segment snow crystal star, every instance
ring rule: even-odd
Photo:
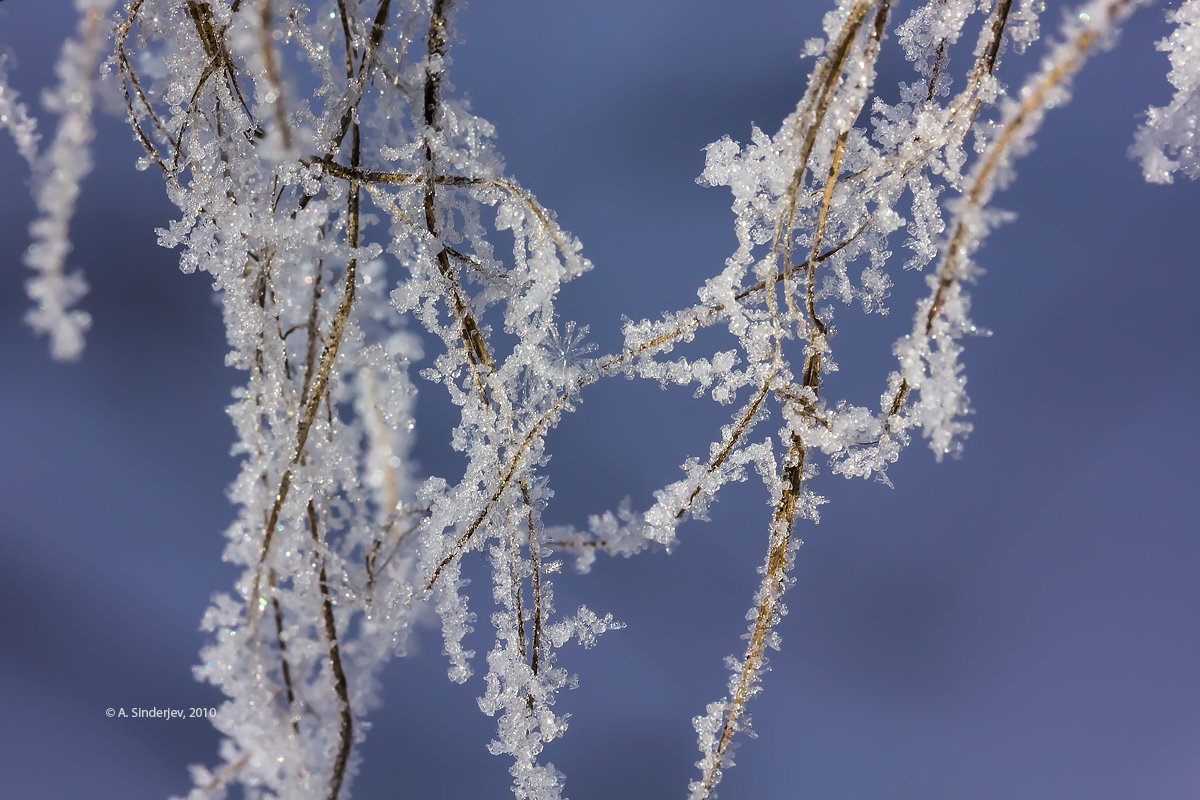
[[[583,341],[590,328],[586,325],[578,327],[574,321],[567,321],[564,326],[564,333],[560,336],[556,324],[550,327],[542,346],[550,355],[555,373],[560,380],[565,381],[577,370],[582,369],[590,360],[587,356],[597,350],[597,346],[593,343]]]

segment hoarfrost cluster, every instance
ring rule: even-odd
[[[217,596],[203,621],[211,637],[195,673],[228,696],[214,721],[224,738],[215,766],[193,768],[193,798],[219,797],[236,785],[249,797],[348,797],[381,665],[405,651],[414,619],[430,606],[440,615],[450,679],[461,683],[483,668],[479,707],[498,721],[490,752],[509,757],[516,798],[562,797],[564,778],[543,752],[568,726],[556,703],[575,680],[559,661],[571,639],[586,648],[621,624],[608,614],[555,608],[553,586],[564,558],[585,572],[599,554],[628,556],[673,544],[684,521],[701,518],[730,481],[761,480],[772,507],[760,584],[749,609],[745,649],[731,658],[728,692],[694,719],[701,753],[690,797],[709,798],[731,764],[730,743],[749,730],[748,702],[760,691],[798,544],[796,520],[817,520],[821,500],[807,485],[819,469],[879,481],[918,432],[938,457],[957,454],[972,425],[960,356],[974,326],[967,290],[980,272],[973,255],[1004,214],[990,205],[1050,109],[1067,100],[1073,75],[1096,49],[1111,45],[1134,0],[1091,0],[1058,20],[1045,20],[1040,0],[930,0],[909,10],[878,0],[843,3],[823,17],[824,36],[802,43],[812,70],[795,109],[772,135],[755,127],[744,144],[726,136],[708,147],[700,183],[730,191],[738,247],[697,291],[697,301],[652,319],[624,321],[622,349],[599,355],[578,323],[560,318],[554,302],[562,286],[591,268],[580,243],[542,202],[504,171],[494,134],[452,91],[455,4],[448,0],[128,0],[77,0],[79,29],[64,49],[47,107],[59,120],[45,145],[26,105],[9,88],[0,54],[0,120],[33,170],[39,216],[32,229],[29,321],[60,359],[78,357],[89,317],[76,307],[87,285],[66,267],[69,217],[89,160],[93,98],[102,81],[121,95],[146,168],[159,173],[179,216],[158,233],[161,245],[178,250],[182,269],[208,273],[222,305],[231,364],[246,376],[230,408],[240,461],[225,557],[243,571],[232,592]],[[644,511],[625,503],[572,528],[542,522],[553,491],[546,437],[592,385],[617,375],[685,386],[729,409],[728,418]],[[1196,175],[1200,0],[1187,0],[1170,12],[1170,104],[1150,110],[1132,148],[1151,182]],[[821,379],[835,368],[836,328],[857,313],[886,314],[893,281],[916,279],[905,271],[924,271],[925,291],[872,408],[827,396]],[[415,475],[410,460],[417,389],[445,392],[460,415],[449,444],[465,458],[461,476]],[[894,102],[883,100],[875,80],[881,48],[895,42],[913,69]],[[1041,53],[1020,86],[1007,87],[1000,68],[1009,51]],[[470,558],[489,565],[492,591],[468,599],[461,565]],[[720,332],[720,347],[697,356],[673,355],[705,328]],[[483,610],[493,643],[482,660],[465,645]]]

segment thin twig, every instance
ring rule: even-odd
[[[339,727],[338,744],[334,759],[327,800],[337,800],[344,778],[353,741],[353,722],[346,676],[340,654],[339,641],[332,599],[328,585],[325,562],[321,554],[324,544],[318,531],[318,517],[313,503],[310,499],[307,508],[310,532],[314,545],[313,557],[319,564],[319,590],[321,595],[324,632],[328,647],[328,654],[339,710]]]
[[[347,264],[343,294],[323,350],[319,368],[309,387],[309,392],[302,400],[304,412],[297,428],[296,444],[290,461],[281,478],[267,523],[251,593],[249,598],[251,619],[256,619],[263,601],[260,595],[262,570],[270,551],[280,512],[291,486],[293,471],[302,457],[308,434],[326,392],[354,299],[357,274],[357,257],[352,255]],[[352,181],[348,199],[347,224],[347,240],[352,253],[356,253],[359,243],[359,217],[360,195],[358,183]],[[352,127],[352,164],[357,166],[360,156],[360,141],[358,127],[356,123]]]
[[[299,735],[299,726],[298,719],[295,714],[295,694],[290,665],[287,655],[287,646],[284,631],[284,623],[282,607],[274,593],[276,582],[276,575],[275,570],[271,569],[268,574],[268,586],[272,594],[271,600],[273,608],[275,623],[276,640],[280,653],[282,678],[284,683],[293,733]]]
[[[791,562],[792,534],[799,500],[802,490],[805,447],[799,433],[793,432],[782,466],[781,483],[783,488],[770,524],[768,553],[756,599],[757,608],[739,675],[713,752],[706,755],[698,794],[693,791],[693,797],[709,798],[720,779],[727,752],[735,733],[740,727],[747,703],[760,679],[769,632],[777,620],[781,598],[787,586]],[[814,311],[814,272],[848,131],[848,126],[839,135],[834,147],[808,265],[806,284],[806,306],[811,322],[800,396],[811,395],[815,400],[820,390],[822,351],[817,343],[826,336],[826,329]],[[863,53],[864,60],[872,61],[876,59],[889,5],[885,0],[877,6],[874,26]],[[854,108],[849,118],[856,117],[860,109]]]
[[[948,294],[963,278],[959,265],[967,248],[970,231],[966,218],[980,208],[990,198],[992,177],[1019,136],[1025,136],[1024,126],[1034,112],[1042,109],[1048,93],[1069,78],[1078,63],[1082,61],[1099,36],[1097,30],[1088,28],[1080,32],[1069,46],[1068,57],[1050,66],[1032,86],[1027,85],[1021,94],[1022,100],[1015,115],[1002,126],[996,139],[991,142],[981,161],[971,186],[965,194],[963,207],[959,212],[941,264],[937,270],[938,278],[926,310],[923,323],[916,332],[926,338],[932,333],[934,322]],[[907,378],[902,378],[891,399],[883,430],[885,434],[890,432],[893,421],[902,408],[912,388]],[[1116,15],[1134,0],[1117,0],[1109,5],[1109,15]],[[987,51],[980,58],[986,60]]]

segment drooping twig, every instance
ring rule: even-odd
[[[1102,34],[1096,27],[1083,27],[1057,51],[1058,59],[1050,62],[1023,87],[1019,94],[1021,100],[999,126],[999,133],[988,146],[974,172],[955,219],[952,232],[937,271],[937,280],[930,295],[922,304],[923,311],[913,335],[926,340],[933,331],[935,321],[951,291],[967,277],[962,267],[972,246],[971,220],[990,199],[995,190],[995,175],[1014,145],[1028,136],[1040,121],[1048,95],[1068,82]],[[889,432],[913,387],[907,377],[903,377],[892,394],[883,428],[885,434]],[[1135,0],[1111,0],[1104,11],[1111,19],[1124,14],[1135,4]],[[985,68],[990,47],[980,57]]]
[[[313,503],[310,499],[307,508],[309,527],[314,546],[313,558],[318,562],[319,591],[321,596],[323,628],[328,648],[328,654],[338,708],[339,723],[338,744],[335,752],[327,800],[337,800],[345,777],[345,772],[353,742],[353,721],[348,690],[348,684],[340,652],[339,640],[332,598],[329,590],[325,563],[321,552],[324,545],[318,529],[318,517]]]
[[[307,395],[302,399],[303,413],[297,427],[296,441],[290,461],[281,478],[267,522],[251,592],[249,598],[251,619],[255,619],[264,600],[260,595],[262,570],[270,550],[280,513],[290,489],[294,470],[301,460],[309,432],[326,392],[355,296],[357,275],[357,257],[353,255],[348,261],[342,298],[333,320],[321,357],[318,369],[312,381]],[[357,249],[359,242],[359,216],[360,188],[353,180],[348,197],[347,224],[347,240],[353,254]],[[360,143],[358,127],[356,123],[352,128],[352,164],[357,165],[360,158]]]
[[[710,797],[721,778],[728,749],[736,732],[741,729],[747,703],[760,682],[768,636],[778,619],[781,599],[788,584],[792,555],[792,534],[803,485],[805,449],[801,436],[793,431],[782,466],[781,482],[782,490],[770,523],[768,552],[755,602],[754,621],[732,695],[725,708],[724,718],[712,749],[701,760],[701,780],[691,785],[691,800],[704,800]],[[826,336],[826,327],[815,313],[815,270],[849,128],[848,122],[838,133],[828,172],[808,263],[805,288],[805,306],[810,321],[807,352],[798,395],[816,398],[820,390],[822,350],[818,343]],[[887,15],[888,4],[882,1],[876,8],[875,23],[864,48],[863,61],[872,62],[876,58]],[[838,47],[841,62],[848,58],[849,42],[843,39],[846,48]],[[852,10],[850,24],[856,32],[858,23]],[[857,106],[848,117],[852,121],[861,109]],[[806,147],[800,151],[806,160],[809,151]],[[793,186],[798,187],[799,181],[793,178]],[[787,213],[793,214],[794,202]]]

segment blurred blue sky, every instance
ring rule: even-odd
[[[963,459],[939,464],[917,443],[890,473],[896,488],[819,477],[818,489],[829,498],[819,526],[804,525],[781,651],[750,711],[760,738],[741,742],[721,797],[1169,800],[1200,796],[1200,540],[1196,515],[1200,341],[1199,186],[1146,186],[1125,154],[1141,109],[1167,100],[1160,10],[1141,10],[1115,49],[1088,64],[1071,103],[1053,114],[998,205],[1019,215],[990,238],[979,258],[988,271],[973,291],[975,320],[996,335],[968,342],[967,373],[977,416]],[[101,118],[95,169],[81,196],[70,263],[87,271],[94,326],[81,364],[56,365],[22,324],[29,173],[6,138],[0,153],[0,561],[6,644],[0,650],[0,767],[7,797],[161,798],[187,790],[186,764],[213,761],[217,737],[203,721],[107,720],[106,706],[215,706],[217,693],[191,681],[205,603],[234,579],[219,558],[232,513],[223,492],[236,473],[225,406],[240,376],[223,367],[224,334],[204,276],[183,276],[152,232],[172,215],[154,175],[133,171],[137,150],[119,118]],[[597,268],[562,291],[561,314],[587,324],[603,352],[617,346],[621,313],[638,319],[687,304],[734,247],[728,193],[696,186],[706,144],[727,133],[744,141],[752,121],[773,132],[804,89],[803,40],[818,35],[822,3],[609,0],[593,4],[524,0],[474,4],[461,13],[451,79],[496,128],[510,171],[580,237]],[[708,523],[685,526],[677,552],[598,562],[591,576],[564,575],[556,585],[560,609],[585,602],[628,623],[587,653],[568,647],[561,662],[582,680],[558,705],[573,716],[566,738],[547,748],[575,799],[682,797],[698,756],[690,720],[726,690],[725,655],[737,653],[765,544],[766,494],[751,483],[723,494]],[[641,508],[731,413],[682,391],[620,380],[595,387],[552,436],[553,522],[581,521],[629,496]],[[508,763],[485,753],[494,726],[474,705],[480,683],[449,684],[437,631],[418,636],[419,653],[387,670],[384,707],[373,716],[355,797],[505,798]],[[895,337],[908,328],[920,278],[899,276],[891,318],[870,320],[842,311],[836,347],[842,369],[827,387],[865,404],[879,395]],[[0,6],[0,39],[20,60],[11,80],[29,101],[47,84],[60,39],[72,26],[70,4],[16,0]],[[426,472],[451,475],[457,464],[444,453],[448,422],[435,387],[427,387],[417,456]],[[906,78],[894,50],[883,61],[882,87]]]

